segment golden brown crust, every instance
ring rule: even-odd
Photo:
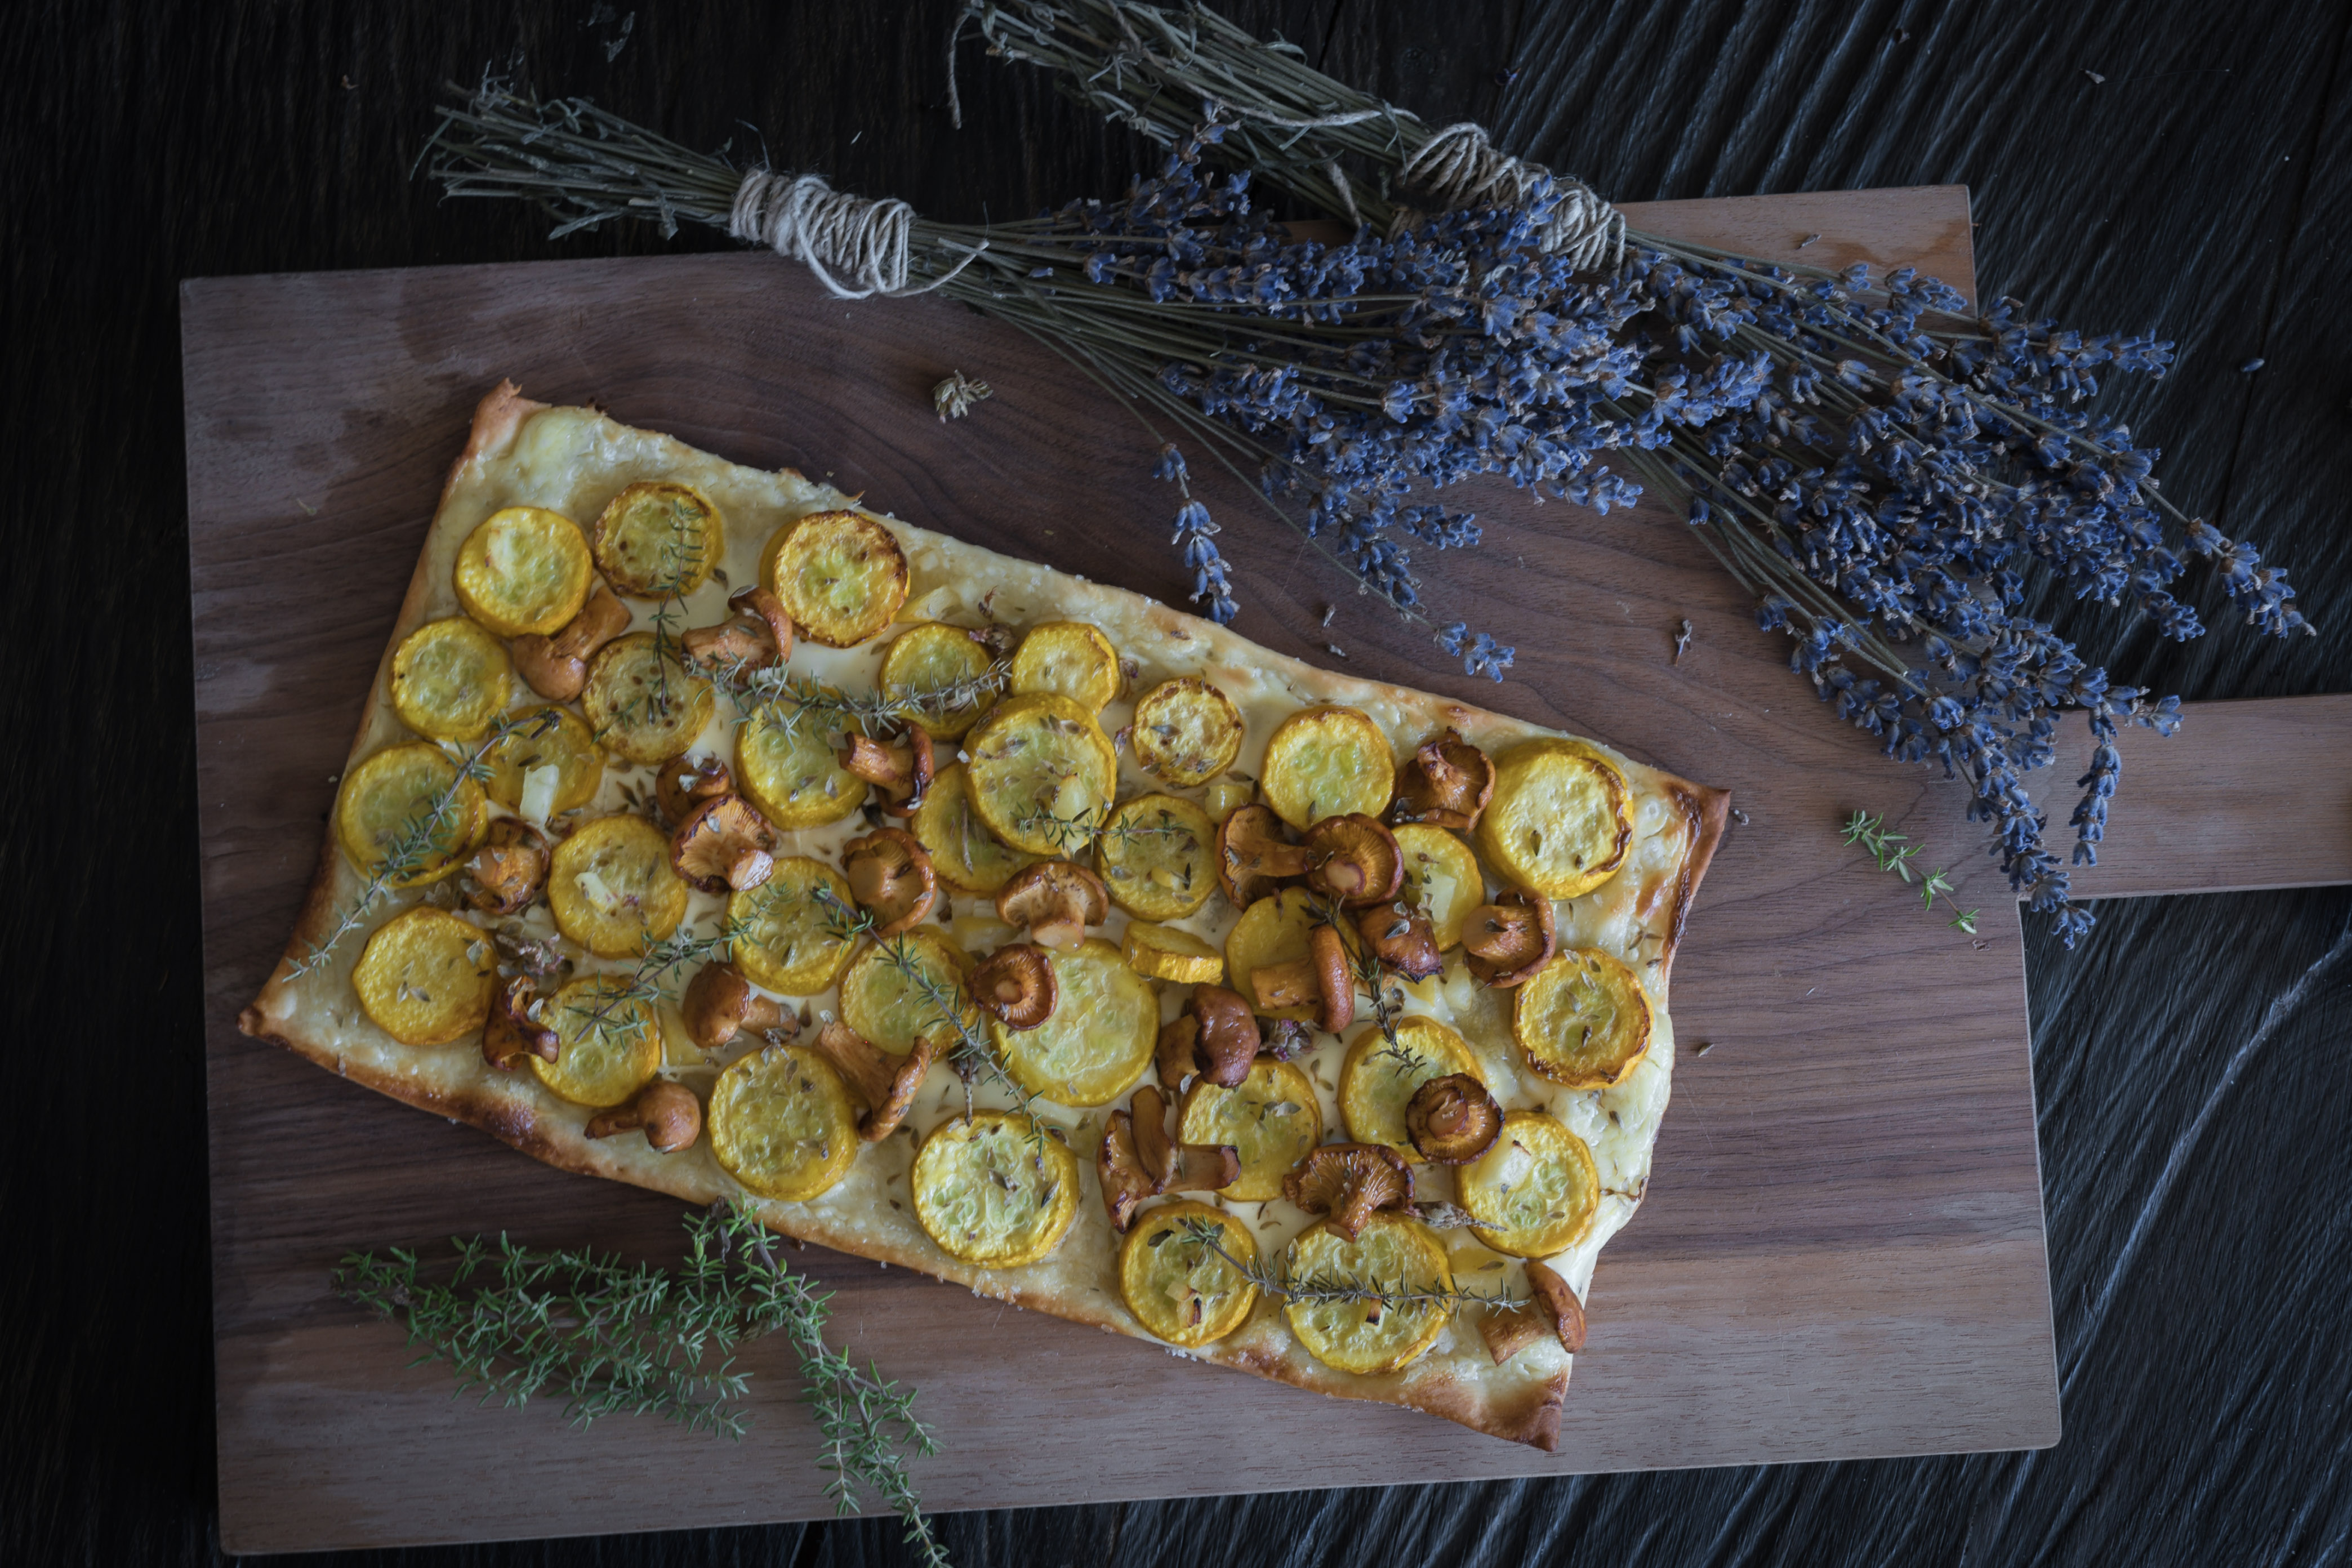
[[[531,1074],[493,1072],[467,1045],[447,1047],[471,1064],[463,1071],[436,1054],[419,1052],[420,1071],[407,1059],[375,1060],[338,1042],[331,981],[347,991],[349,965],[360,944],[354,932],[312,982],[288,983],[287,963],[323,938],[364,884],[327,837],[287,951],[268,983],[239,1017],[239,1027],[413,1107],[465,1121],[558,1170],[619,1180],[702,1205],[733,1189],[708,1161],[655,1153],[641,1139],[587,1140],[583,1131],[588,1111],[547,1098]],[[1569,1366],[1489,1372],[1473,1330],[1454,1327],[1467,1347],[1378,1379],[1338,1373],[1309,1358],[1283,1328],[1270,1302],[1231,1337],[1187,1355],[1324,1394],[1408,1405],[1492,1435],[1551,1451],[1557,1445]],[[1349,679],[1270,654],[1209,623],[1136,596],[1053,574],[1029,584],[1033,605],[1116,617],[1163,637],[1212,679],[1261,679],[1303,704],[1339,701],[1385,711],[1391,731],[1455,729],[1477,744],[1530,732],[1525,722],[1406,689]],[[758,1204],[762,1220],[783,1234],[959,1282],[977,1293],[1150,1341],[1117,1296],[1071,1277],[1044,1282],[1017,1269],[997,1274],[955,1262],[913,1230],[889,1237],[804,1205]],[[543,408],[504,382],[481,402],[409,585],[353,741],[354,760],[377,742],[391,652],[404,635],[432,614],[448,554],[442,530],[461,525],[450,500],[512,449],[525,425]],[[1670,963],[1703,873],[1725,827],[1729,796],[1634,764],[1682,823],[1660,830],[1684,844],[1659,956]],[[916,540],[946,551],[948,571],[984,554],[915,530]],[[399,906],[389,899],[369,915],[372,924]]]

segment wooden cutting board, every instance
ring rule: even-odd
[[[2018,916],[1952,785],[1887,763],[1818,706],[1736,588],[1670,515],[1649,509],[1605,519],[1498,488],[1476,496],[1486,543],[1429,562],[1431,605],[1519,647],[1508,684],[1473,682],[1196,459],[1246,607],[1238,629],[1276,650],[1446,692],[1609,740],[1646,761],[1733,791],[1742,811],[1709,872],[1675,979],[1682,1061],[1644,1210],[1602,1257],[1556,1457],[1400,1410],[1321,1400],[816,1249],[798,1260],[834,1289],[840,1342],[918,1387],[945,1451],[917,1469],[926,1503],[941,1510],[1240,1490],[2043,1446],[2060,1435]],[[451,1402],[445,1369],[408,1366],[397,1332],[335,1301],[325,1279],[342,1252],[483,1231],[674,1257],[677,1205],[655,1194],[551,1173],[474,1131],[419,1115],[236,1034],[233,1020],[278,954],[311,867],[355,717],[474,401],[502,375],[547,402],[590,402],[735,460],[818,473],[906,520],[1180,603],[1184,584],[1166,544],[1176,498],[1148,477],[1152,446],[1134,421],[1016,333],[934,300],[838,302],[774,257],[742,255],[196,280],[183,289],[203,864],[222,1544],[241,1552],[723,1524],[830,1513],[785,1349],[754,1346],[756,1429],[734,1446],[630,1417],[569,1432],[551,1405],[514,1412]],[[2132,742],[2117,834],[2099,892],[2352,880],[2352,801],[2337,787],[2325,834],[2270,827],[2284,782],[2344,751],[2352,698],[2201,708],[2172,742]],[[1674,204],[1631,210],[1637,225],[1762,256],[1914,264],[1972,292],[1966,191],[1939,187]],[[1838,843],[1837,823],[1855,806],[1888,814],[1985,913],[1972,941]],[[997,389],[971,418],[937,422],[927,389],[958,367]]]

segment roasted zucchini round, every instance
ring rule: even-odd
[[[589,545],[573,520],[548,509],[522,506],[501,509],[475,528],[461,544],[453,574],[455,591],[467,614],[502,637],[554,634],[578,614],[593,584],[593,564]]]
[[[1221,1192],[1235,1201],[1262,1202],[1283,1195],[1283,1178],[1321,1142],[1323,1124],[1319,1100],[1311,1079],[1297,1066],[1261,1056],[1240,1085],[1228,1089],[1197,1078],[1181,1104],[1179,1141],[1188,1144],[1233,1146],[1241,1163],[1240,1178]]]
[[[1239,752],[1245,729],[1239,710],[1218,688],[1197,677],[1178,677],[1155,686],[1137,700],[1129,742],[1139,766],[1170,784],[1185,787],[1202,784],[1230,766]]]
[[[641,816],[620,814],[587,821],[555,846],[546,889],[551,911],[562,932],[599,957],[632,957],[675,932],[686,911],[689,890],[672,868],[669,838]]]
[[[840,756],[820,724],[804,713],[796,723],[784,723],[762,713],[742,724],[737,732],[735,780],[739,788],[777,828],[794,829],[820,826],[850,816],[865,803],[869,790],[867,782],[840,766]]]
[[[1139,920],[1160,921],[1184,918],[1200,910],[1218,886],[1214,868],[1216,826],[1197,805],[1171,795],[1138,796],[1117,806],[1096,837],[1096,862],[1113,903]]]
[[[1576,1089],[1606,1089],[1627,1078],[1648,1047],[1652,1026],[1651,1008],[1635,973],[1617,958],[1594,949],[1564,949],[1514,993],[1513,1032],[1532,1069],[1550,1080]]]
[[[488,824],[487,800],[478,783],[459,777],[458,766],[436,745],[423,741],[393,745],[366,758],[346,774],[338,795],[335,825],[339,847],[362,874],[373,877],[404,850],[414,851],[403,858],[414,870],[386,879],[390,887],[426,885],[452,874],[480,841]]]
[[[410,729],[433,739],[469,742],[484,734],[506,707],[512,689],[512,666],[506,646],[488,631],[463,616],[425,623],[404,639],[394,652],[390,685],[395,712]]]
[[[586,723],[565,707],[544,706],[522,713],[518,728],[491,747],[482,759],[488,774],[481,783],[489,798],[510,810],[521,810],[533,771],[550,767],[556,771],[541,820],[589,805],[601,786],[605,760]],[[533,734],[547,715],[554,715],[544,730]]]
[[[768,1047],[742,1056],[719,1075],[712,1089],[707,1118],[711,1152],[722,1168],[748,1191],[768,1199],[803,1203],[822,1195],[848,1173],[859,1148],[857,1103],[831,1064],[812,1049],[790,1044]]]
[[[626,1103],[654,1076],[662,1062],[662,1035],[651,1004],[624,995],[625,976],[594,974],[572,981],[543,1004],[540,1019],[559,1037],[559,1057],[551,1063],[533,1054],[525,1058],[543,1084],[556,1095],[573,1103],[602,1109]]]
[[[939,879],[958,890],[993,896],[1020,870],[1041,858],[1006,846],[982,820],[972,802],[968,770],[958,763],[940,771],[910,820],[910,828],[929,855]]]
[[[723,521],[717,507],[694,486],[648,481],[629,484],[610,500],[590,531],[590,545],[597,565],[616,592],[633,597],[656,599],[689,595],[700,587],[725,555]]]
[[[487,1020],[492,988],[497,984],[495,950],[485,932],[462,918],[422,905],[394,917],[371,935],[354,969],[352,981],[366,1015],[396,1040],[410,1046],[438,1046],[460,1040],[481,1030]]]
[[[1285,720],[1269,740],[1260,782],[1265,799],[1286,823],[1302,829],[1328,816],[1351,814],[1379,816],[1390,801],[1396,771],[1392,752],[1384,734],[1367,714],[1351,707],[1328,706],[1304,710]]]
[[[1424,825],[1403,825],[1393,829],[1405,869],[1401,897],[1428,916],[1440,952],[1460,944],[1464,921],[1485,900],[1485,882],[1475,854],[1468,844],[1451,831]]]
[[[782,528],[769,544],[763,577],[803,637],[826,647],[849,647],[877,637],[893,622],[907,597],[910,581],[908,564],[895,535],[880,521],[850,510],[809,513]]]
[[[841,978],[840,1005],[842,1021],[883,1051],[900,1057],[910,1051],[918,1036],[929,1037],[942,1057],[958,1041],[957,1017],[976,1035],[982,1016],[970,1002],[965,987],[967,956],[936,927],[920,927],[863,947]]]
[[[997,705],[967,736],[968,772],[973,805],[983,822],[1009,847],[1042,857],[1062,853],[1069,830],[1097,825],[1113,803],[1117,776],[1116,754],[1091,711],[1066,697],[1046,692],[1008,698]]]
[[[1246,1226],[1231,1215],[1196,1200],[1177,1200],[1146,1211],[1132,1225],[1122,1244],[1119,1261],[1120,1291],[1129,1309],[1150,1334],[1181,1348],[1199,1348],[1232,1333],[1247,1321],[1258,1300],[1258,1288],[1215,1250],[1189,1236],[1184,1222],[1213,1227],[1217,1246],[1244,1265],[1255,1266],[1258,1251]]]
[[[1134,1084],[1152,1060],[1160,1025],[1159,997],[1155,985],[1129,966],[1119,947],[1091,938],[1074,950],[1047,952],[1059,995],[1054,1014],[1034,1028],[1014,1031],[994,1017],[988,1021],[993,1044],[1010,1076],[1030,1093],[1064,1105],[1084,1108],[1109,1103]]]
[[[968,629],[938,623],[927,623],[908,627],[889,642],[879,674],[879,687],[886,700],[907,705],[906,710],[936,741],[961,738],[995,699],[995,688],[988,677],[992,661],[987,649]]]
[[[1391,1373],[1409,1364],[1431,1349],[1454,1314],[1445,1302],[1367,1300],[1318,1300],[1292,1299],[1284,1312],[1293,1331],[1310,1353],[1336,1370],[1365,1376]],[[1285,1276],[1293,1280],[1320,1279],[1361,1284],[1406,1292],[1451,1292],[1454,1286],[1444,1246],[1423,1222],[1391,1212],[1374,1213],[1352,1243],[1326,1225],[1317,1225],[1295,1237],[1286,1252]]]
[[[1521,742],[1496,758],[1495,789],[1476,828],[1479,846],[1506,879],[1559,900],[1577,897],[1604,884],[1622,865],[1633,840],[1634,818],[1630,785],[1624,774],[1596,749],[1580,741],[1549,736]]]
[[[602,649],[592,662],[580,703],[599,745],[629,762],[651,765],[686,752],[710,721],[716,703],[709,682],[685,670],[673,647],[663,648],[652,633],[635,633],[620,637]]]
[[[914,1161],[910,1184],[917,1220],[933,1241],[953,1258],[981,1267],[1001,1268],[1029,1265],[1051,1252],[1067,1231],[1076,1212],[1080,1187],[1078,1161],[1058,1137],[1023,1114],[983,1110],[942,1123],[925,1140]]]
[[[1414,1015],[1397,1021],[1395,1045],[1390,1045],[1377,1025],[1364,1029],[1351,1043],[1341,1068],[1338,1095],[1340,1114],[1353,1141],[1388,1145],[1413,1163],[1423,1160],[1407,1135],[1405,1108],[1422,1085],[1434,1079],[1460,1073],[1484,1081],[1473,1054],[1458,1034],[1433,1018]]]
[[[822,890],[829,892],[843,910],[855,910],[850,887],[843,877],[827,865],[804,856],[779,858],[767,882],[729,895],[729,925],[738,932],[730,945],[733,963],[753,984],[782,995],[811,996],[833,984],[851,958],[854,942],[833,931],[838,916],[815,896]]]
[[[1050,693],[1068,698],[1094,715],[1119,695],[1123,683],[1116,648],[1097,627],[1081,622],[1057,621],[1037,624],[1026,633],[1014,654],[1011,669],[1011,689],[1014,694]]]
[[[1522,1110],[1507,1113],[1500,1134],[1486,1153],[1458,1169],[1457,1188],[1460,1204],[1478,1223],[1476,1237],[1496,1251],[1525,1258],[1549,1258],[1574,1247],[1585,1237],[1596,1215],[1601,1195],[1597,1170],[1589,1148],[1581,1138],[1546,1113]]]

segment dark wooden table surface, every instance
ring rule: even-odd
[[[210,1563],[213,1468],[190,665],[175,283],[188,275],[609,254],[659,247],[646,231],[550,241],[525,213],[436,202],[407,174],[437,83],[497,63],[550,92],[579,91],[700,145],[763,132],[772,157],[952,218],[1015,212],[1120,184],[1141,155],[1022,75],[966,55],[964,132],[945,115],[947,0],[900,6],[247,4],[153,8],[47,2],[0,16],[0,172],[5,174],[5,619],[16,677],[5,683],[9,1080],[19,1097],[0,1152],[0,1563]],[[2341,889],[2120,902],[2076,952],[2029,942],[2037,1087],[2066,1438],[2047,1453],[1377,1490],[1285,1493],[1281,1456],[1244,1456],[1266,1496],[957,1516],[944,1529],[958,1563],[2340,1563],[2352,1538],[2347,1090],[2352,1089],[2352,892]],[[2120,616],[2053,599],[2045,612],[2126,679],[2203,699],[2352,689],[2343,605],[2352,591],[2352,12],[2291,0],[2063,8],[2036,4],[1624,2],[1234,4],[1231,14],[1433,119],[1483,118],[1503,141],[1628,199],[1945,182],[1973,187],[1980,280],[2090,330],[2160,328],[2181,344],[2177,373],[2108,405],[2165,446],[2169,489],[2290,564],[2326,636],[2278,646],[2226,634],[2179,648]],[[852,1522],[396,1554],[401,1563],[896,1563],[887,1524]]]

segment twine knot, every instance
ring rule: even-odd
[[[943,276],[918,287],[908,284],[915,211],[897,198],[870,199],[835,191],[820,174],[782,175],[761,169],[746,173],[731,205],[729,233],[739,239],[769,247],[785,258],[803,262],[833,296],[845,299],[916,296],[940,288],[969,266],[984,246],[971,250]]]
[[[1564,254],[1575,269],[1584,270],[1622,259],[1625,240],[1625,222],[1617,210],[1578,179],[1556,174],[1494,148],[1482,126],[1464,121],[1438,130],[1401,170],[1402,182],[1430,193],[1444,210],[1524,207],[1547,181],[1557,201],[1538,237],[1544,250]],[[1402,208],[1398,226],[1408,226],[1416,215]]]

